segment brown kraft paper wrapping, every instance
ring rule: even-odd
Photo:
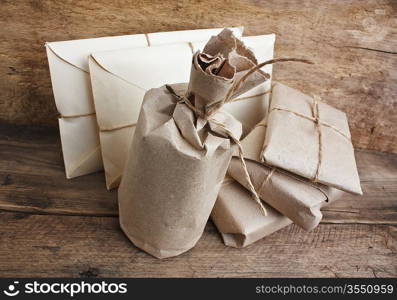
[[[265,203],[264,204],[268,215],[264,216],[258,208],[258,205],[252,199],[251,193],[238,182],[230,178],[224,180],[224,183],[221,188],[216,202],[211,214],[211,217],[221,235],[225,245],[240,248],[245,247],[289,225],[293,222]]]
[[[134,138],[130,149],[126,166],[119,190],[119,211],[121,227],[132,242],[138,247],[158,258],[163,258],[178,255],[192,248],[201,236],[214,204],[234,150],[233,142],[239,139],[242,131],[241,124],[229,114],[218,110],[232,85],[257,63],[251,52],[227,30],[223,30],[218,36],[211,38],[202,53],[196,53],[193,58],[190,81],[186,93],[186,85],[178,84],[149,90],[144,98]],[[249,76],[234,97],[265,81],[268,76],[260,71]]]
[[[283,84],[278,83],[273,86],[272,95],[267,124],[268,128],[266,133],[261,160],[265,161],[269,165],[274,166],[309,179],[314,182],[318,182],[348,192],[361,195],[362,193],[347,118],[345,113],[330,106]]]
[[[263,119],[242,141],[246,163],[252,182],[260,198],[275,209],[304,229],[309,231],[315,228],[320,222],[322,218],[321,208],[336,200],[344,193],[339,190],[317,183],[313,183],[308,180],[285,171],[267,166],[260,162],[260,156],[266,132],[266,119]],[[233,157],[229,167],[228,174],[234,179],[244,186],[249,187],[246,178],[237,158]],[[242,214],[233,216],[234,219],[242,219],[245,212],[242,208],[240,211],[236,210],[234,214]],[[263,226],[267,226],[266,216],[261,215],[260,211],[257,209],[256,218],[262,218],[263,222]],[[230,218],[230,216],[217,215],[218,218],[223,217]],[[228,199],[232,202],[238,199]],[[235,197],[230,193],[231,198]]]

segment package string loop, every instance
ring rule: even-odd
[[[313,122],[318,136],[319,151],[318,152],[318,161],[315,173],[311,179],[311,181],[316,182],[318,181],[319,174],[322,161],[322,133],[321,126],[324,126],[330,128],[345,138],[349,141],[351,141],[350,137],[342,131],[336,127],[320,119],[319,112],[319,103],[318,98],[319,97],[315,96],[311,105],[312,116],[308,116],[288,109],[277,107],[273,107],[269,112],[269,114],[275,111],[282,111],[286,112],[291,113],[297,116]],[[264,156],[263,154],[266,146],[265,144],[262,150],[261,157],[262,162],[265,162]]]

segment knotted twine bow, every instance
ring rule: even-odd
[[[313,96],[313,101],[311,107],[312,117],[304,115],[288,109],[276,107],[271,110],[272,95],[272,91],[274,84],[272,84],[271,88],[266,92],[271,95],[269,100],[267,112],[268,111],[267,119],[271,111],[285,111],[293,114],[297,116],[314,122],[319,136],[319,157],[315,175],[311,178],[311,182],[315,183],[318,182],[318,177],[321,164],[322,160],[322,146],[321,125],[331,128],[338,133],[350,141],[352,139],[339,129],[336,127],[320,119],[318,104],[319,103],[318,96]],[[259,194],[271,181],[271,179],[276,173],[280,173],[293,178],[298,181],[305,182],[306,184],[310,183],[306,181],[301,177],[289,172],[274,166],[267,164],[264,157],[264,153],[266,146],[265,144],[259,157],[264,166],[265,166],[271,170],[264,179],[261,184],[258,190]],[[326,199],[325,201],[328,201],[328,196],[326,192],[322,190],[319,186],[313,184],[312,187],[318,189],[322,193],[323,193]],[[258,124],[254,127],[267,127],[267,121]]]
[[[308,181],[302,177],[274,166],[269,165],[265,162],[263,160],[263,149],[260,155],[261,161],[264,166],[269,169],[269,172],[265,177],[260,186],[258,190],[259,194],[261,194],[262,190],[269,184],[271,184],[272,177],[276,175],[274,174],[281,174],[288,177],[292,178],[297,181],[307,184],[316,189],[321,193],[323,194],[325,198],[325,202],[329,201],[327,192],[322,189],[321,186],[317,185],[313,182]],[[267,127],[267,123],[265,122],[261,122],[254,127],[262,127],[266,128]],[[271,101],[271,97],[270,97],[268,105],[268,111],[270,111]],[[268,91],[271,95],[273,86]]]
[[[267,212],[258,195],[253,184],[245,162],[243,149],[239,139],[234,136],[223,124],[210,117],[218,111],[223,104],[233,102],[233,96],[249,76],[266,65],[281,62],[293,61],[313,64],[311,61],[305,59],[291,58],[277,58],[263,62],[253,67],[237,81],[233,83],[231,87],[228,91],[224,99],[214,102],[206,107],[207,114],[196,108],[190,101],[186,95],[184,96],[178,95],[170,85],[165,85],[168,91],[179,100],[178,103],[183,103],[199,117],[212,123],[218,126],[224,130],[229,138],[238,146],[238,156],[242,165],[249,189],[254,199],[259,206],[262,213],[266,216]]]
[[[272,108],[268,113],[269,115],[274,111],[283,111],[291,113],[297,116],[313,122],[314,122],[315,129],[318,134],[318,142],[319,146],[318,155],[318,161],[315,173],[312,178],[308,178],[314,183],[318,182],[319,173],[322,162],[322,135],[321,126],[325,126],[332,129],[339,134],[345,138],[349,141],[352,139],[338,128],[320,119],[319,112],[319,105],[318,96],[314,96],[313,101],[311,106],[312,116],[308,116],[294,111],[289,109],[277,107]],[[264,150],[265,152],[266,144],[262,149],[260,157],[261,157],[261,162],[265,164]],[[272,172],[269,176],[270,176],[274,173]],[[268,181],[269,177],[265,180]],[[270,108],[270,102],[269,105]]]

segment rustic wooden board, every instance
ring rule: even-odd
[[[46,128],[35,128],[7,125],[2,124],[0,130],[0,208],[4,210],[40,213],[83,215],[112,216],[117,215],[117,198],[116,191],[108,192],[105,185],[104,174],[101,172],[69,180],[65,176],[57,130],[50,130]]]
[[[356,159],[362,187],[364,195],[361,197],[345,193],[342,199],[323,209],[324,215],[323,222],[340,223],[368,223],[397,224],[397,155],[370,151],[358,150],[356,153]]]
[[[397,227],[387,225],[345,225],[323,224],[309,234],[292,225],[244,249],[229,248],[224,245],[212,224],[208,225],[202,237],[195,248],[177,257],[161,260],[156,259],[134,247],[121,232],[116,218],[36,215],[2,212],[0,216],[0,276],[21,277],[35,276],[76,277],[96,276],[101,277],[272,277],[280,276],[287,277],[397,277],[396,249],[397,245]]]
[[[0,209],[11,211],[18,211],[47,214],[117,216],[117,194],[115,190],[108,192],[105,187],[104,174],[98,173],[69,180],[65,178],[58,137],[56,130],[49,131],[45,128],[35,128],[6,125],[2,124],[0,128]],[[358,166],[364,192],[362,197],[345,194],[343,198],[324,209],[324,222],[341,223],[362,223],[397,224],[397,155],[363,150],[356,152]]]
[[[308,0],[301,1],[287,0],[258,1],[254,0],[152,1],[148,0],[132,1],[104,0],[85,1],[23,0],[18,1],[2,0],[0,14],[0,51],[0,120],[16,123],[56,125],[56,111],[52,95],[49,73],[43,45],[47,41],[52,41],[160,31],[245,25],[247,35],[277,33],[276,56],[305,56],[316,62],[314,66],[298,64],[281,64],[274,67],[274,78],[308,93],[318,94],[327,102],[346,111],[349,117],[355,147],[393,152],[397,152],[397,87],[395,83],[397,79],[397,17],[396,1],[390,0],[370,0],[324,1]]]

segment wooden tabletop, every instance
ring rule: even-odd
[[[139,250],[127,239],[119,228],[117,214],[117,193],[106,191],[103,172],[68,180],[65,177],[57,129],[15,126],[0,124],[0,276],[21,277],[25,276],[107,277],[297,277],[315,276],[324,277],[397,277],[397,155],[358,150],[356,154],[364,195],[360,197],[346,194],[343,198],[324,210],[325,217],[320,225],[312,232],[306,232],[294,225],[289,226],[244,249],[226,248],[213,224],[209,222],[202,237],[194,249],[177,257],[159,260]]]

